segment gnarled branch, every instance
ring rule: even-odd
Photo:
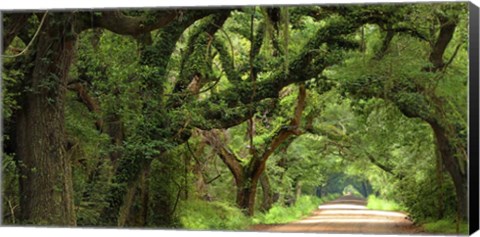
[[[227,147],[227,145],[222,142],[220,136],[219,131],[212,130],[210,131],[200,131],[200,133],[203,137],[204,141],[208,144],[213,148],[220,158],[227,166],[233,175],[237,183],[241,183],[244,178],[243,168],[241,164],[241,160]]]
[[[433,67],[428,69],[434,72],[443,69],[445,65],[443,58],[444,53],[449,43],[453,37],[454,32],[457,25],[455,21],[452,19],[439,15],[438,18],[441,25],[440,31],[438,36],[434,44],[431,52],[429,58],[430,61],[433,65]]]
[[[118,34],[125,35],[130,35],[134,36],[143,34],[163,27],[167,25],[180,15],[182,11],[174,10],[160,10],[155,12],[150,16],[146,16],[147,14],[140,16],[129,16],[120,11],[116,10],[115,11],[87,12],[83,12],[77,13],[77,23],[75,26],[75,31],[78,32],[92,28],[103,28]]]

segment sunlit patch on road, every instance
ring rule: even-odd
[[[333,209],[368,209],[364,206],[359,205],[343,204],[324,204],[326,205],[321,205],[318,207],[320,210]]]
[[[386,219],[373,219],[369,218],[365,219],[343,218],[330,218],[328,219],[308,219],[296,222],[296,223],[300,224],[303,223],[310,223],[308,224],[315,223],[394,223],[395,221],[396,220]]]
[[[402,218],[406,217],[406,215],[402,213],[397,212],[385,211],[374,210],[370,210],[366,208],[362,208],[364,209],[352,209],[348,210],[342,209],[323,209],[323,210],[319,212],[319,214],[326,215],[346,215],[350,216],[355,215],[364,215],[375,216],[396,217],[402,217]]]

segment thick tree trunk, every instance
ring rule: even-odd
[[[118,149],[123,146],[124,139],[125,137],[123,121],[121,121],[119,114],[109,114],[105,120],[106,133],[110,136],[111,144],[114,148],[110,153],[110,158],[113,168],[113,170],[117,170],[119,161],[121,159],[122,155],[121,149]]]
[[[444,176],[443,169],[443,164],[439,150],[438,144],[436,144],[436,179],[437,183],[439,190],[440,190],[437,199],[438,197],[438,207],[437,212],[438,210],[437,218],[441,220],[444,216],[445,207],[444,203],[444,199],[443,178],[443,174]]]
[[[131,213],[131,209],[133,205],[136,191],[138,183],[136,179],[134,182],[129,183],[125,195],[122,200],[123,202],[119,209],[118,213],[117,224],[118,227],[124,227]]]
[[[195,185],[195,189],[198,196],[198,197],[207,199],[208,200],[209,198],[207,190],[207,184],[204,178],[202,171],[202,166],[203,164],[197,161],[193,167],[193,172],[196,178]]]
[[[431,122],[429,123],[433,130],[436,139],[438,152],[440,153],[440,156],[445,167],[452,178],[455,188],[457,200],[457,209],[459,214],[462,219],[466,219],[467,217],[468,205],[467,200],[468,202],[467,194],[468,196],[468,182],[467,178],[466,171],[462,171],[458,160],[455,156],[455,149],[449,140],[447,133],[442,126],[435,122]]]
[[[295,186],[295,202],[300,198],[301,194],[302,186],[302,182],[300,181],[298,181]]]
[[[123,199],[124,202],[120,209],[117,222],[117,227],[143,227],[147,225],[148,214],[149,204],[150,199],[149,196],[149,182],[150,166],[143,167],[140,175],[139,176],[138,181],[132,183],[129,187],[125,196]]]
[[[272,207],[273,201],[273,195],[270,184],[269,178],[266,172],[264,172],[260,177],[260,181],[262,189],[263,195],[263,199],[261,207],[261,211],[263,212],[267,212]]]
[[[17,114],[16,140],[17,146],[16,152],[20,164],[19,168],[20,174],[19,182],[20,186],[20,205],[21,209],[20,220],[25,224],[75,226],[76,222],[73,200],[73,193],[71,164],[67,157],[66,148],[64,109],[64,104],[66,92],[66,79],[73,55],[75,41],[71,27],[71,14],[65,13],[55,13],[48,16],[38,41],[32,76],[27,83],[32,90],[24,95],[20,101],[21,107]]]
[[[174,223],[175,218],[174,213],[176,207],[176,203],[179,197],[181,191],[173,188],[172,180],[168,177],[173,174],[169,174],[168,170],[161,168],[157,166],[152,166],[150,175],[152,180],[150,184],[149,206],[148,207],[150,211],[148,217],[147,221],[149,226],[164,227],[171,227]]]
[[[140,218],[139,222],[140,226],[146,226],[148,217],[149,201],[150,201],[149,196],[149,184],[150,166],[147,166],[143,172],[142,176],[141,191],[141,201]]]
[[[249,216],[253,216],[254,212],[255,203],[256,191],[257,187],[258,179],[252,179],[254,178],[248,179],[248,178],[243,181],[244,182],[237,183],[237,197],[236,201],[237,205],[245,214]]]
[[[145,161],[137,161],[137,165],[132,169],[128,169],[133,166],[130,160],[126,159],[120,161],[114,181],[117,185],[114,185],[111,189],[108,198],[109,205],[103,210],[101,215],[102,225],[109,226],[115,226],[122,227],[128,224],[131,215],[132,209],[142,175],[150,169],[151,160]]]
[[[272,138],[261,155],[256,154],[250,159],[252,159],[246,167],[241,164],[241,160],[231,151],[224,144],[218,135],[213,131],[208,132],[206,131],[202,132],[206,143],[212,146],[216,152],[229,169],[233,175],[237,186],[237,191],[236,204],[248,215],[253,217],[254,211],[257,183],[266,167],[266,161],[283,142],[292,135],[299,135],[300,133],[299,126],[302,113],[305,107],[306,89],[304,85],[299,86],[299,92],[297,104],[294,115],[288,126],[282,127]]]

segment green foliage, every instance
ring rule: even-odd
[[[178,213],[180,222],[182,228],[194,230],[245,230],[250,224],[250,220],[238,208],[231,206],[231,204],[216,201],[212,202],[208,202],[200,200],[188,200],[190,201],[185,201],[180,204],[180,212]]]
[[[69,93],[67,103],[69,105],[66,110],[66,128],[69,139],[72,144],[72,148],[68,152],[74,165],[73,170],[74,203],[77,209],[77,224],[80,226],[98,226],[102,221],[100,216],[102,211],[108,204],[106,201],[109,190],[111,186],[112,167],[107,158],[108,155],[109,139],[106,135],[98,132],[94,125],[97,115],[88,111],[84,105],[75,101],[73,95]]]
[[[352,185],[353,184],[348,184],[343,190],[342,194],[345,195],[349,195],[360,196],[358,197],[362,196],[362,195],[359,190]]]
[[[434,220],[428,221],[422,224],[422,226],[426,232],[431,233],[452,234],[456,234],[467,235],[469,230],[469,225],[465,222],[461,222],[459,225],[459,230],[457,233],[457,222],[453,219],[448,218],[450,219],[446,219]]]
[[[17,82],[23,75],[20,71],[10,70],[6,72],[2,70],[2,107],[2,117],[5,121],[10,118],[14,110],[19,108],[18,101],[17,103],[16,97],[21,93],[15,91],[12,87],[14,87]]]
[[[165,155],[158,159],[152,161],[149,180],[149,199],[151,200],[149,207],[148,226],[157,227],[170,227],[178,225],[178,219],[174,214],[178,209],[174,211],[175,204],[177,201],[177,195],[181,195],[182,190],[180,184],[184,181],[182,178],[183,168],[182,161],[178,155],[180,153]]]
[[[281,204],[277,203],[272,206],[272,207],[267,213],[259,214],[253,217],[253,223],[258,224],[280,224],[287,223],[298,220],[307,216],[311,214],[313,210],[317,209],[319,205],[327,201],[332,200],[339,196],[334,195],[330,195],[320,199],[314,196],[304,195],[297,200],[293,206],[286,207]]]
[[[438,179],[434,173],[431,170],[430,173],[426,173],[424,177],[417,177],[417,180],[408,179],[398,183],[403,187],[401,191],[399,190],[394,193],[399,201],[406,207],[413,219],[419,221],[431,218],[453,217],[456,216],[456,207],[454,187],[450,178],[447,174],[442,174],[443,182],[441,186],[438,183]]]
[[[376,210],[395,211],[405,211],[405,208],[403,207],[399,204],[393,201],[379,198],[374,195],[370,195],[368,198],[367,208],[372,210]]]
[[[2,154],[2,178],[1,183],[2,191],[2,219],[3,223],[8,224],[13,224],[18,223],[18,216],[15,216],[15,214],[18,210],[19,202],[19,194],[18,185],[19,174],[14,160],[12,155],[8,154]]]
[[[111,185],[111,176],[112,168],[106,161],[99,161],[95,170],[89,172],[96,172],[96,174],[92,174],[85,170],[81,170],[80,167],[74,169],[73,172],[74,179],[75,203],[77,209],[76,213],[77,217],[77,226],[97,226],[103,224],[102,216],[101,216],[103,209],[108,206],[107,197],[109,193]],[[91,178],[87,176],[91,174]]]
[[[408,211],[415,221],[428,221],[425,229],[451,233],[456,208],[454,184],[440,161],[432,129],[428,123],[434,121],[443,127],[461,167],[466,167],[468,43],[468,12],[465,3],[439,4],[417,4],[329,7],[317,6],[279,7],[279,19],[272,21],[267,7],[251,7],[214,14],[209,10],[179,10],[179,15],[167,26],[144,35],[128,37],[99,28],[79,32],[74,60],[68,76],[67,87],[80,82],[92,99],[98,103],[99,111],[89,111],[74,92],[67,93],[65,101],[65,120],[67,153],[72,164],[75,209],[79,226],[113,225],[129,185],[135,185],[135,195],[127,223],[133,225],[140,210],[147,210],[147,218],[140,225],[152,227],[179,227],[190,229],[241,230],[253,223],[284,223],[302,218],[331,196],[321,199],[303,195],[289,208],[283,203],[293,200],[299,189],[305,195],[321,189],[321,194],[364,191],[376,191],[381,198],[369,196],[369,208]],[[300,127],[304,135],[286,140],[267,161],[266,171],[270,178],[272,192],[280,198],[269,211],[249,219],[232,205],[235,195],[234,181],[229,170],[197,134],[195,129],[225,128],[229,149],[239,157],[243,166],[251,161],[246,119],[253,114],[255,133],[253,144],[259,152],[266,150],[271,139],[283,126],[287,126],[295,107],[297,95],[295,83],[306,82],[308,90],[307,103]],[[14,115],[28,95],[38,89],[29,87],[32,65],[28,55],[14,59],[6,58],[4,62],[2,96],[5,131],[3,137],[8,152],[2,158],[2,210],[5,223],[17,223],[19,194],[17,158],[11,151],[16,123]],[[443,70],[432,73],[429,57],[439,32],[439,16],[449,17],[458,25],[443,57],[448,66]],[[60,77],[47,74],[40,86],[59,94]],[[126,15],[143,17],[145,24],[154,23],[157,11],[123,11]],[[8,54],[26,46],[18,36],[8,49]],[[187,89],[198,75],[199,94],[192,95]],[[398,30],[390,41],[386,43],[387,30]],[[21,36],[31,35],[35,29],[30,27]],[[101,119],[104,123],[103,128],[96,128],[95,123]],[[32,16],[30,25],[38,25],[38,19]],[[140,196],[148,191],[147,205]],[[181,143],[191,141],[191,151]],[[209,202],[196,199],[200,197],[213,200]],[[69,37],[72,32],[65,32],[61,37]],[[253,16],[253,31],[249,25]],[[144,173],[142,186],[139,178]]]

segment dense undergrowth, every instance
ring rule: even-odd
[[[242,230],[247,228],[251,224],[251,220],[242,213],[241,210],[227,203],[215,201],[209,202],[201,200],[197,200],[195,201],[189,201],[181,204],[179,219],[181,227],[182,228],[194,230]]]
[[[369,209],[376,210],[395,211],[406,211],[406,208],[397,203],[393,201],[379,198],[374,195],[370,195],[368,198],[368,202],[367,207]]]
[[[468,224],[464,221],[460,222],[457,229],[457,220],[453,217],[446,217],[440,220],[431,218],[417,219],[415,220],[416,224],[422,228],[425,232],[430,233],[455,234],[468,234]],[[394,201],[380,198],[373,195],[368,196],[368,201],[367,208],[374,210],[397,211],[403,211],[407,213],[408,209]]]
[[[272,208],[267,212],[256,215],[252,220],[254,224],[281,224],[290,222],[298,220],[311,214],[319,205],[323,203],[334,199],[338,197],[338,195],[329,195],[325,197],[320,198],[313,196],[306,196],[301,196],[293,206],[288,207],[278,204],[274,204]]]
[[[425,221],[422,225],[422,226],[426,232],[432,233],[453,234],[468,234],[468,230],[469,226],[466,222],[460,222],[458,228],[458,233],[457,230],[457,224],[455,219],[453,218],[443,218],[445,219],[437,220],[431,220]]]
[[[321,204],[339,197],[338,193],[321,198],[305,195],[300,197],[293,206],[286,206],[279,203],[274,204],[268,212],[262,213],[258,212],[254,217],[246,217],[237,207],[227,203],[216,201],[209,202],[201,200],[197,200],[180,203],[181,208],[178,217],[181,228],[195,230],[247,230],[251,225],[260,224],[282,224],[292,222],[303,218],[309,215]],[[419,220],[417,224],[422,227],[425,232],[430,233],[457,234],[468,234],[468,224],[464,222],[460,222],[458,233],[455,218],[445,218],[440,220],[429,219]],[[397,211],[406,211],[407,209],[397,202],[370,195],[368,198],[367,208],[374,210]]]
[[[258,212],[254,217],[248,217],[243,214],[241,210],[227,203],[215,201],[209,202],[201,200],[189,201],[181,204],[179,216],[179,220],[181,228],[195,230],[246,230],[250,225],[257,224],[280,224],[295,221],[310,215],[320,204],[335,199],[339,195],[329,195],[323,198],[319,198],[314,196],[304,195],[299,198],[292,206],[285,206],[279,203],[274,204],[268,212],[264,213]]]

